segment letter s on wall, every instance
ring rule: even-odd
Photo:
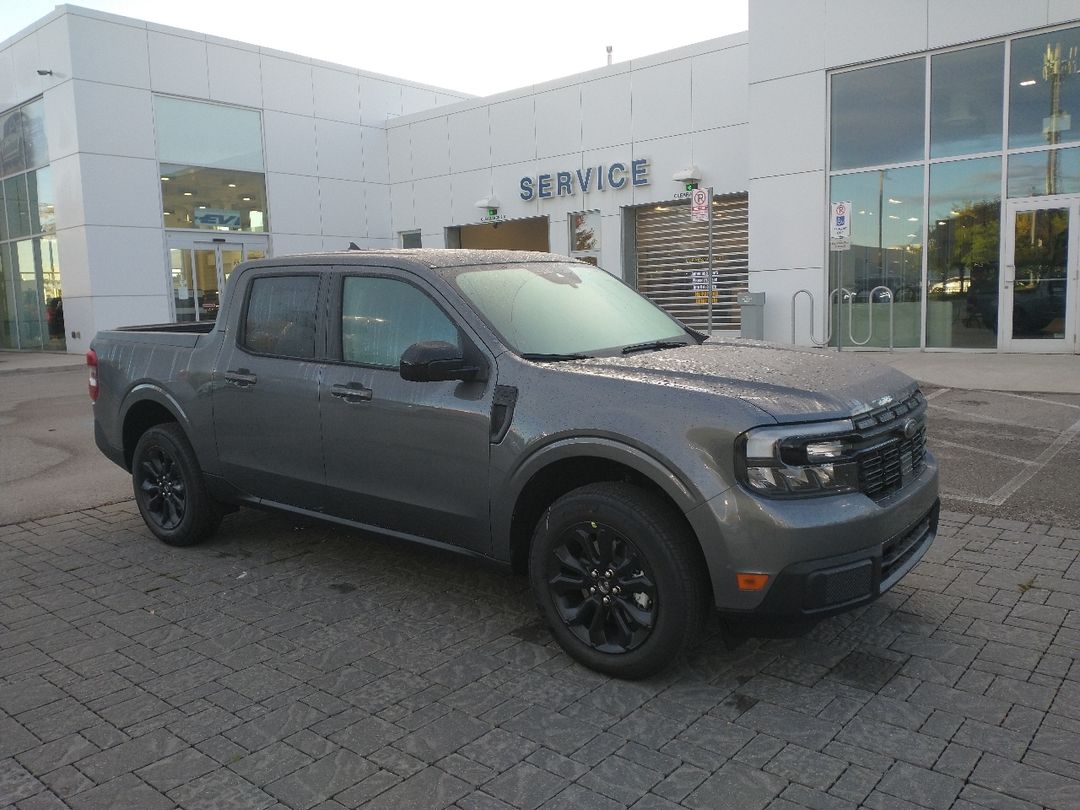
[[[522,200],[527,201],[531,200],[534,196],[533,183],[533,179],[530,177],[522,177],[520,181],[520,196]]]

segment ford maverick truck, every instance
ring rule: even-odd
[[[709,611],[721,610],[732,625],[762,618],[795,624],[864,605],[891,588],[921,558],[937,534],[938,464],[925,447],[926,399],[907,375],[847,354],[705,336],[678,322],[615,277],[591,265],[547,253],[457,250],[387,250],[285,257],[244,263],[230,275],[217,322],[122,328],[97,334],[88,356],[96,442],[106,456],[132,473],[135,500],[150,532],[169,545],[190,545],[215,532],[225,512],[238,506],[266,507],[500,561],[527,575],[540,612],[567,653],[591,668],[628,679],[656,673],[691,647]]]

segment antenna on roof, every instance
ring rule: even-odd
[[[350,241],[349,245],[347,250],[352,251],[358,251],[362,249],[353,241]]]
[[[607,64],[609,67],[612,63],[612,53],[613,47],[610,45],[606,46],[607,60]]]

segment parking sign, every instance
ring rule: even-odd
[[[831,203],[830,216],[830,250],[846,250],[850,248],[850,221],[851,201],[841,201]]]
[[[709,222],[709,189],[698,188],[693,190],[691,196],[691,222]]]

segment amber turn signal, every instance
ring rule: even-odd
[[[756,573],[737,573],[737,582],[739,590],[746,591],[758,591],[764,588],[769,579],[769,575]]]

